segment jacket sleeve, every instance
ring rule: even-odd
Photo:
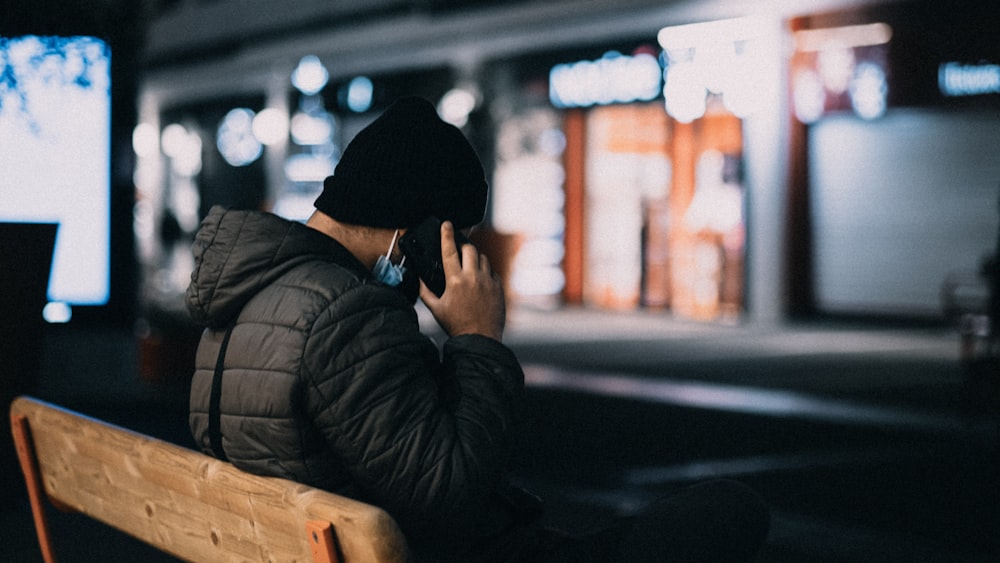
[[[505,468],[507,443],[523,389],[523,373],[513,353],[500,343],[485,337],[469,335],[449,339],[440,358],[437,348],[421,334],[412,306],[387,289],[364,285],[338,298],[316,323],[306,348],[306,378],[312,388],[305,400],[317,426],[370,500],[388,510],[406,531],[433,535],[444,530],[468,534],[483,526],[490,495],[498,485]]]

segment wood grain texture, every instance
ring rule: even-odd
[[[306,527],[308,521],[331,523],[339,553],[345,562],[402,562],[407,560],[406,542],[392,518],[379,508],[287,480],[251,475],[214,458],[28,397],[19,397],[11,404],[11,416],[25,415],[29,424],[44,488],[49,499],[100,521],[187,561],[236,561],[297,562],[313,561],[312,531]]]

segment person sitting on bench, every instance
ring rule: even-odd
[[[652,560],[747,560],[755,554],[767,533],[767,511],[757,494],[736,483],[710,483],[654,504],[651,510],[586,538],[573,538],[540,525],[541,500],[510,483],[506,470],[524,384],[518,359],[502,342],[506,313],[502,286],[487,258],[472,245],[454,245],[454,230],[467,230],[483,220],[489,191],[480,159],[459,129],[442,121],[428,101],[410,96],[397,101],[352,140],[316,201],[314,213],[304,225],[262,212],[212,208],[194,241],[195,267],[186,300],[193,319],[207,326],[198,349],[190,401],[190,425],[199,448],[248,472],[287,478],[379,506],[397,520],[417,561],[584,561],[584,555],[613,561]],[[428,217],[439,217],[445,290],[437,296],[407,268],[399,244],[400,237]],[[421,333],[414,305],[418,295],[448,336],[441,349]]]

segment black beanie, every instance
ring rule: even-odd
[[[471,145],[459,129],[441,120],[432,104],[419,97],[405,97],[396,101],[379,117],[356,135],[346,148],[332,176],[325,178],[323,191],[315,202],[315,207],[336,220],[355,225],[386,228],[408,228],[431,216],[452,221],[457,228],[467,228],[481,222],[485,212],[488,188],[482,164]]]

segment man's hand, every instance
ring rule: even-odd
[[[454,227],[448,220],[441,224],[441,241],[442,261],[445,277],[445,290],[439,299],[421,280],[420,296],[442,328],[451,336],[466,334],[478,334],[501,341],[506,318],[505,303],[501,281],[492,271],[487,257],[470,244],[463,245],[460,250],[455,247]],[[463,254],[460,262],[459,250]]]

